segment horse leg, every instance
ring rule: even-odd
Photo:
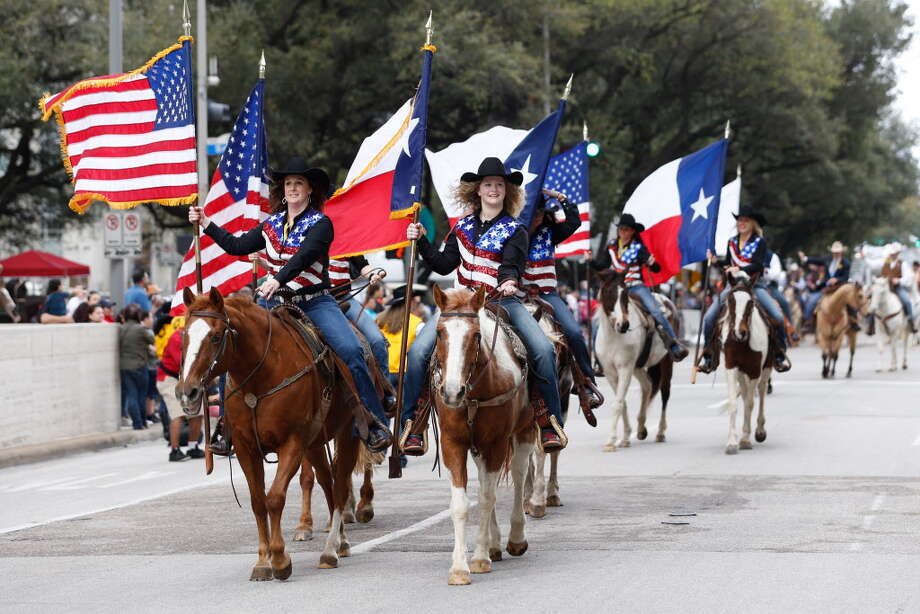
[[[725,452],[730,455],[738,453],[738,442],[736,430],[736,420],[739,382],[737,380],[743,375],[736,369],[726,369],[726,380],[728,397],[729,431]]]
[[[524,473],[530,456],[534,447],[533,439],[516,439],[513,445],[511,467],[511,475],[513,483],[514,495],[511,512],[509,537],[506,547],[508,553],[514,556],[522,556],[528,548],[525,532],[525,518],[523,512],[523,488]]]
[[[896,333],[890,337],[891,358],[891,362],[889,370],[893,372],[897,370],[897,356],[896,349],[897,351],[898,334]]]
[[[363,484],[360,490],[361,497],[357,507],[356,518],[360,523],[369,523],[374,517],[373,498],[374,498],[373,475],[373,467],[371,463],[365,463],[364,468]]]
[[[458,442],[446,437],[442,437],[442,450],[444,463],[450,473],[451,479],[451,493],[450,510],[454,533],[454,544],[452,554],[452,562],[448,579],[448,585],[470,585],[470,569],[467,562],[465,530],[469,512],[469,501],[467,495],[467,469],[466,464],[467,448]]]
[[[327,523],[323,530],[327,533],[330,529],[334,505],[332,484],[333,484],[331,469],[326,452],[325,447],[321,445],[316,447],[305,450],[304,454],[312,466],[315,474],[315,478],[321,487],[326,500],[328,512],[328,518]]]
[[[855,333],[848,333],[848,344],[850,352],[849,365],[846,377],[849,378],[852,376],[854,358],[855,354],[856,344],[856,337]]]
[[[358,442],[352,434],[350,428],[346,428],[336,436],[336,457],[333,464],[332,471],[334,475],[333,488],[333,509],[330,529],[318,567],[324,569],[337,568],[339,557],[346,557],[350,555],[350,546],[347,539],[344,527],[344,513],[351,489],[351,483],[349,479],[354,468],[357,456]]]
[[[478,472],[479,492],[479,528],[473,555],[469,565],[472,574],[489,573],[491,569],[491,559],[489,555],[492,517],[495,510],[497,481],[499,476],[499,472],[488,472],[486,460],[483,455],[475,457]]]
[[[602,449],[605,452],[614,452],[617,433],[617,425],[618,415],[616,409],[617,403],[615,399],[614,403],[613,420],[610,434]],[[605,375],[615,395],[619,387],[619,378],[615,367],[611,364],[604,364]]]
[[[636,369],[635,375],[640,385],[640,409],[637,418],[637,439],[644,441],[647,437],[646,420],[648,407],[651,401],[651,393],[652,387],[650,377],[647,371],[643,369]]]
[[[249,490],[252,510],[256,521],[258,533],[258,560],[252,570],[250,578],[251,581],[263,581],[272,579],[272,569],[269,560],[269,531],[264,482],[264,466],[260,459],[255,459],[249,448],[238,437],[235,447],[237,458],[246,477]]]
[[[558,469],[559,452],[558,450],[551,453],[550,459],[550,475],[547,484],[547,494],[546,503],[548,507],[560,507],[563,505],[559,496]]]
[[[311,540],[313,536],[312,499],[312,492],[315,482],[315,474],[312,465],[305,455],[301,462],[300,482],[302,491],[302,508],[299,523],[295,530],[293,541],[304,541]]]
[[[355,496],[352,475],[350,472],[348,477],[347,498],[343,513],[343,524],[352,524],[356,522],[355,512],[356,508],[356,500]]]
[[[828,357],[827,353],[822,352],[822,378],[825,379],[828,377],[829,370],[828,367]]]
[[[501,546],[501,534],[497,518],[497,506],[494,506],[490,518],[489,552],[489,557],[492,562],[501,561],[503,557]]]
[[[903,352],[902,369],[905,370],[908,368],[907,359],[908,361],[908,350],[909,340],[910,336],[909,329],[905,329],[903,336],[903,346],[902,348]]]
[[[754,383],[751,382],[744,386],[743,400],[744,404],[744,414],[742,431],[742,435],[739,444],[739,449],[745,450],[752,449],[752,445],[750,440],[751,430],[751,419],[753,410],[754,396]],[[756,387],[759,387],[759,379]]]
[[[536,455],[541,448],[540,446],[535,448],[534,456],[529,460],[527,472],[525,476],[524,491],[524,508],[525,514],[531,514],[531,505],[530,500],[534,491],[535,465],[535,461]]]
[[[285,552],[285,546],[282,529],[282,517],[289,483],[300,467],[303,451],[301,442],[293,438],[289,438],[287,442],[278,450],[278,468],[267,497],[267,504],[271,523],[270,544],[271,564],[273,576],[280,580],[285,580],[290,577],[292,570],[291,556]]]
[[[625,398],[627,393],[631,377],[631,373],[624,369],[624,376],[616,378],[613,422],[610,436],[603,449],[606,452],[612,452],[618,447],[627,447],[629,438],[629,427],[626,414],[626,402]],[[617,440],[617,425],[622,418],[624,426],[624,438]]]
[[[757,427],[755,433],[755,440],[759,443],[766,441],[767,435],[765,428],[765,412],[766,384],[761,383],[759,390],[759,404],[757,422]]]
[[[546,492],[545,469],[546,453],[542,451],[542,446],[535,446],[534,451],[530,459],[528,459],[528,477],[532,473],[532,490],[529,497],[525,499],[524,507],[526,512],[535,518],[543,518],[546,514]]]
[[[673,363],[670,361],[665,361],[662,365],[659,384],[661,400],[661,410],[656,441],[661,442],[666,442],[667,416],[666,412],[670,396],[671,379],[673,372]]]

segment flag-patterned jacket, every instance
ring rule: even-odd
[[[642,267],[648,266],[649,270],[656,272],[660,271],[660,266],[657,262],[651,265],[646,264],[651,255],[646,246],[640,240],[635,240],[620,250],[619,242],[616,238],[608,244],[607,249],[591,262],[592,269],[601,270],[611,269],[624,277],[624,282],[627,287],[645,283],[642,273]]]
[[[368,265],[367,259],[362,255],[346,258],[329,260],[329,280],[332,294],[337,297],[343,297],[351,292],[352,288],[351,284],[352,280],[360,276],[363,268]]]
[[[720,266],[736,266],[750,276],[762,273],[764,269],[767,251],[766,241],[760,235],[755,235],[741,248],[738,235],[737,235],[729,239],[725,258],[716,263]]]
[[[574,233],[579,227],[581,223],[579,211],[576,205],[566,202],[564,205],[565,221],[557,222],[552,212],[547,212],[544,217],[544,221],[535,229],[531,236],[526,266],[523,276],[523,286],[536,285],[542,293],[557,291],[557,282],[555,266],[555,246],[562,242]]]

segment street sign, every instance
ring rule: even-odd
[[[122,232],[122,244],[126,247],[141,247],[141,219],[137,212],[130,211],[122,212],[123,231]]]
[[[122,229],[121,212],[117,211],[109,211],[104,217],[104,243],[106,248],[113,247],[119,247],[122,243]]]
[[[104,252],[107,258],[117,258],[136,257],[142,255],[142,230],[141,219],[138,213],[131,211],[110,211],[103,217],[104,233]]]

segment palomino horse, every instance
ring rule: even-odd
[[[849,365],[846,377],[851,377],[856,346],[856,332],[850,327],[847,306],[857,311],[864,309],[866,301],[861,288],[858,284],[846,283],[830,294],[823,297],[816,310],[816,339],[822,351],[822,378],[834,378],[839,351],[846,337],[850,353]]]
[[[891,361],[889,371],[897,371],[897,354],[896,345],[900,343],[903,349],[902,369],[907,369],[907,350],[910,333],[906,316],[899,298],[891,291],[887,278],[879,277],[873,281],[869,311],[875,314],[879,357],[879,362],[876,371],[884,371],[883,358],[886,342],[890,345]]]
[[[622,276],[603,272],[600,296],[603,313],[598,313],[598,330],[596,344],[597,356],[615,392],[614,417],[611,433],[602,450],[612,452],[618,447],[630,447],[631,430],[626,405],[626,397],[633,375],[638,380],[641,390],[640,410],[637,419],[637,435],[640,440],[647,438],[646,419],[647,409],[656,395],[661,390],[662,405],[656,441],[665,442],[667,425],[666,410],[669,399],[673,362],[655,327],[655,322],[640,306],[637,300],[632,298],[623,284]],[[668,299],[655,293],[672,325],[676,328],[674,317],[676,310]],[[618,423],[621,419],[623,424],[623,437],[617,440]]]
[[[483,286],[473,293],[463,288],[444,291],[434,286],[434,299],[441,313],[437,325],[437,337],[432,364],[432,394],[440,419],[443,460],[451,476],[451,512],[455,538],[448,585],[470,584],[470,573],[487,573],[491,571],[491,562],[501,560],[500,534],[495,507],[497,482],[503,473],[510,471],[514,486],[514,496],[507,550],[512,556],[521,556],[528,548],[524,530],[523,487],[527,468],[536,437],[535,417],[529,403],[526,360],[516,354],[511,338],[484,309],[485,293]],[[478,534],[471,564],[467,563],[465,530],[470,506],[467,494],[467,452],[471,452],[478,468],[480,517]]]
[[[724,356],[728,396],[725,403],[730,416],[728,440],[725,450],[725,454],[737,454],[739,449],[751,449],[750,433],[755,394],[759,395],[759,410],[755,437],[757,442],[766,441],[765,418],[765,398],[773,364],[773,351],[770,328],[767,318],[756,305],[749,279],[742,273],[738,273],[744,279],[732,287],[718,322],[718,334]],[[744,404],[744,423],[740,444],[736,428],[737,402],[740,398]]]
[[[559,449],[546,455],[538,441],[535,444],[524,485],[524,512],[535,518],[544,518],[547,507],[561,507],[562,503],[559,495],[558,472]],[[555,320],[546,311],[536,314],[538,307],[536,302],[525,302],[525,306],[536,315],[540,315],[538,322],[545,334],[554,342],[563,421],[567,421],[569,404],[573,387],[572,360],[565,338]],[[545,474],[547,455],[550,461],[550,467],[548,479]]]
[[[801,338],[804,314],[797,291],[793,285],[789,284],[783,291],[783,295],[789,304],[792,315],[792,319],[790,325],[795,333]],[[790,335],[790,340],[793,338]]]
[[[236,455],[248,481],[252,509],[258,526],[258,559],[252,570],[250,580],[288,579],[292,571],[291,557],[286,553],[281,523],[289,482],[300,468],[303,456],[311,463],[332,507],[332,526],[320,559],[319,568],[336,568],[339,556],[349,556],[350,550],[342,520],[350,489],[349,475],[358,459],[360,441],[354,436],[352,405],[357,402],[353,383],[344,367],[337,368],[332,352],[325,347],[316,357],[294,326],[278,314],[266,310],[245,299],[233,297],[224,300],[218,290],[196,297],[187,288],[184,293],[187,316],[182,352],[182,368],[176,394],[186,411],[198,407],[207,383],[220,374],[228,373],[225,417],[232,431]],[[263,458],[270,451],[278,455],[277,473],[267,494],[265,490]],[[336,457],[330,470],[324,446],[331,438],[336,442]],[[301,480],[310,480],[306,471]]]

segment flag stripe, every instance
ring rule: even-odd
[[[81,173],[82,188],[91,189],[86,186],[87,180],[97,180],[112,185],[117,185],[122,181],[138,179],[143,179],[143,182],[129,182],[135,185],[149,184],[156,185],[165,178],[169,181],[176,181],[186,185],[188,177],[197,178],[196,170],[197,166],[195,161],[180,163],[168,163],[154,164],[121,169],[89,168]],[[184,173],[184,175],[177,175],[177,173]]]
[[[96,158],[100,162],[86,165],[89,167],[116,168],[123,166],[118,157],[120,155],[132,158],[152,153],[163,152],[173,152],[177,160],[184,160],[188,156],[195,160],[195,138],[182,139],[156,142],[135,147],[96,147],[85,155],[70,155],[71,165],[75,170],[86,157]],[[98,164],[105,164],[106,166],[95,166]]]
[[[75,131],[80,129],[73,126],[77,122],[96,115],[107,114],[111,118],[116,114],[151,112],[156,112],[157,106],[155,99],[152,95],[141,100],[131,101],[106,101],[95,104],[81,106],[71,110],[65,110],[62,114],[65,122],[69,122],[69,127]]]
[[[141,191],[145,189],[155,189],[166,187],[184,186],[195,185],[197,190],[197,173],[193,172],[187,172],[168,174],[142,175],[132,179],[98,181],[93,179],[80,179],[78,186],[78,191],[104,191],[110,193],[114,193],[134,191]]]
[[[144,134],[102,134],[74,144],[68,134],[68,152],[71,157],[84,154],[84,152],[98,148],[112,148],[117,151],[127,147],[146,146],[163,142],[178,141],[194,143],[195,133],[194,125],[164,129]]]
[[[93,155],[83,156],[74,166],[75,171],[80,169],[82,163],[88,171],[113,170],[128,170],[140,167],[146,167],[169,164],[182,164],[190,162],[194,163],[196,158],[194,149],[185,148],[177,151],[157,151],[136,156],[115,157],[98,155],[94,150]],[[155,168],[150,170],[155,173]]]

